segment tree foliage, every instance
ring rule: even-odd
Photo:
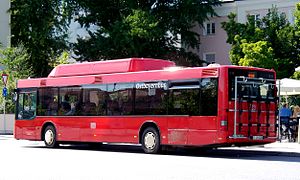
[[[240,59],[239,64],[243,66],[250,66],[259,67],[261,66],[265,68],[270,68],[268,69],[274,68],[273,59],[274,59],[273,50],[270,46],[269,46],[267,41],[260,41],[253,43],[248,43],[244,40],[245,41],[242,41],[241,49],[242,47],[242,52],[244,55],[244,57]],[[276,69],[278,68],[276,67],[275,67]]]
[[[70,7],[70,0],[11,0],[11,7],[10,11],[11,15],[11,27],[12,35],[11,42],[12,46],[16,46],[20,43],[22,43],[30,55],[28,62],[32,68],[34,76],[46,76],[50,70],[50,66],[49,63],[59,57],[62,52],[67,49],[67,34],[66,34],[72,10]]]
[[[300,80],[300,72],[298,71],[294,72],[294,73],[291,77],[292,79],[296,79]]]
[[[31,76],[32,72],[32,70],[31,65],[27,62],[29,62],[30,56],[27,51],[27,49],[22,45],[20,45],[16,47],[11,47],[3,49],[4,48],[0,49],[0,64],[5,67],[4,73],[9,74],[6,86],[8,90],[8,95],[6,99],[6,110],[8,113],[12,113],[14,111],[15,107],[13,101],[13,91],[16,87],[16,81],[19,79],[27,78]],[[4,97],[0,95],[0,102],[1,106],[3,105]],[[0,88],[3,89],[4,85],[2,82]],[[3,108],[1,108],[0,111],[3,111]]]
[[[272,9],[269,9],[267,15],[261,19],[255,20],[253,16],[248,16],[248,21],[244,24],[235,21],[236,14],[232,14],[228,15],[229,21],[222,24],[222,26],[228,34],[227,42],[231,44],[232,48],[230,52],[230,59],[233,64],[238,65],[254,66],[266,68],[274,68],[277,72],[278,78],[289,77],[293,74],[295,68],[300,65],[300,50],[298,42],[300,38],[296,36],[299,27],[296,22],[295,25],[291,25],[288,21],[285,14],[278,12],[277,8],[273,7]],[[295,12],[299,14],[299,9]]]
[[[97,60],[130,57],[145,57],[160,58],[179,57],[184,61],[188,60],[191,63],[199,62],[199,57],[186,53],[185,48],[199,48],[199,35],[191,30],[195,23],[201,24],[211,15],[215,15],[213,7],[219,4],[219,0],[164,0],[96,0],[77,0],[76,19],[82,26],[88,28],[95,25],[97,29],[89,30],[90,38],[82,38],[78,39],[78,43],[74,44],[75,53],[80,56],[80,60]],[[184,49],[178,46],[183,45]]]
[[[38,77],[47,75],[55,61],[68,49],[67,35],[68,26],[72,18],[86,28],[93,26],[98,28],[89,30],[89,38],[80,38],[77,43],[73,44],[74,51],[80,60],[97,60],[134,57],[173,58],[177,59],[184,64],[201,64],[199,57],[192,53],[186,52],[186,48],[199,48],[199,35],[191,30],[196,23],[202,24],[210,15],[215,15],[213,7],[220,4],[219,0],[149,0],[147,1],[141,0],[38,0],[11,0],[11,17],[12,39],[11,37],[12,46],[17,46],[20,42],[26,47],[30,56],[28,62],[32,68],[34,76]]]

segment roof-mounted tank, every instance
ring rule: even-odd
[[[175,63],[171,61],[165,60],[146,58],[130,58],[126,59],[123,59],[103,61],[99,61],[83,63],[73,64],[68,64],[60,65],[54,68],[48,76],[49,77],[58,77],[79,76],[89,75],[106,74],[118,73],[133,72],[142,71],[157,70],[161,70],[167,67],[175,66]]]

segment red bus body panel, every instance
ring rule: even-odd
[[[218,109],[217,116],[178,116],[174,115],[156,116],[89,116],[85,117],[79,116],[67,116],[62,117],[38,116],[32,120],[16,120],[15,125],[15,139],[42,140],[42,129],[46,123],[51,123],[57,128],[57,141],[104,142],[139,143],[140,134],[140,130],[143,124],[147,122],[152,122],[157,125],[161,138],[161,143],[167,145],[200,146],[210,145],[225,146],[233,144],[262,144],[276,141],[275,119],[276,103],[271,103],[266,109],[266,103],[260,102],[261,103],[254,102],[253,106],[257,107],[260,106],[261,112],[259,118],[256,111],[250,112],[253,123],[260,122],[266,125],[266,110],[270,111],[269,114],[271,127],[262,126],[259,130],[256,126],[249,127],[243,126],[239,132],[247,137],[248,131],[252,135],[258,136],[260,135],[264,136],[268,130],[269,137],[262,140],[255,140],[246,138],[242,139],[236,139],[230,138],[234,130],[234,112],[229,110],[234,109],[234,101],[229,101],[228,94],[228,68],[233,68],[257,70],[262,71],[273,72],[275,71],[256,68],[229,66],[207,67],[184,68],[175,70],[161,70],[165,67],[171,67],[175,65],[167,61],[168,62],[157,61],[155,67],[151,65],[151,61],[146,61],[145,68],[142,63],[138,63],[131,59],[133,61],[120,61],[119,64],[110,71],[104,69],[110,67],[108,63],[101,67],[94,63],[88,63],[79,71],[87,73],[71,72],[72,68],[81,67],[78,64],[61,66],[52,72],[48,78],[18,80],[18,88],[54,87],[73,86],[87,84],[102,84],[124,82],[155,81],[218,77]],[[248,123],[249,112],[245,112],[241,114],[239,123],[246,124]],[[223,120],[229,122],[226,127],[220,125]],[[242,104],[242,109],[247,110],[247,101]],[[86,70],[90,68],[96,69],[89,74]]]
[[[145,117],[145,116],[113,117],[75,117],[36,117],[36,119],[31,121],[31,124],[27,123],[31,120],[19,120],[16,122],[15,129],[16,132],[24,132],[15,134],[16,139],[41,140],[41,133],[43,125],[48,122],[53,123],[56,128],[58,137],[57,141],[71,141],[94,142],[116,142],[139,143],[139,131],[142,125],[146,122],[154,122],[159,128],[160,134],[162,138],[162,144],[179,145],[201,145],[210,144],[217,138],[216,123],[216,117],[200,117],[178,116],[171,117],[157,116]]]

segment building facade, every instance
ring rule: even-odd
[[[221,27],[221,23],[228,20],[228,15],[232,12],[236,14],[237,22],[242,23],[246,23],[248,15],[252,15],[256,18],[261,18],[267,14],[268,10],[274,6],[277,7],[280,12],[284,12],[286,15],[288,20],[292,23],[294,22],[294,18],[293,13],[294,12],[296,3],[299,3],[299,0],[238,0],[234,1],[229,1],[222,3],[222,6],[216,7],[215,11],[218,15],[218,17],[212,17],[204,23],[203,27],[199,26],[195,27],[195,31],[197,31],[200,35],[200,40],[201,42],[199,50],[192,50],[200,56],[200,58],[210,63],[215,63],[227,65],[227,64],[231,64],[229,58],[229,53],[231,46],[230,44],[226,43],[227,37],[226,31]]]
[[[5,47],[10,46],[10,38],[11,34],[10,21],[10,15],[8,11],[10,7],[10,0],[0,0],[0,42],[2,47]]]

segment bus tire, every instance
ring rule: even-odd
[[[56,131],[54,127],[55,126],[49,125],[45,128],[44,133],[44,142],[46,146],[46,147],[55,148],[53,147],[58,147],[58,144],[56,138]]]
[[[160,142],[160,136],[156,128],[151,127],[147,127],[143,132],[141,141],[142,145],[142,149],[143,149],[145,153],[153,154],[158,152],[159,151],[161,147]]]
[[[103,144],[101,143],[103,142],[91,142],[87,144],[89,145],[88,146],[93,149],[97,149],[101,148]]]

